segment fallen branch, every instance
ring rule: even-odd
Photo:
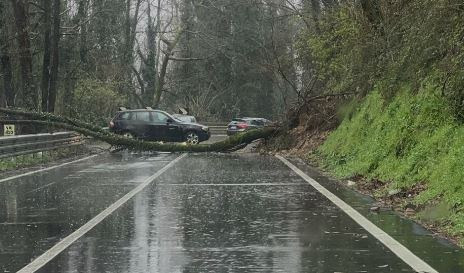
[[[84,122],[77,119],[61,116],[46,112],[31,112],[24,110],[20,109],[0,108],[0,113],[2,113],[13,116],[19,116],[26,117],[32,120],[50,121],[51,122],[63,123],[82,128],[97,132],[103,134],[110,134],[110,132],[102,129],[102,128],[89,123]]]

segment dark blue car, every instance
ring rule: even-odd
[[[115,133],[124,135],[128,137],[152,141],[175,142],[186,142],[190,144],[197,144],[210,138],[210,132],[208,127],[197,123],[185,122],[178,119],[166,112],[160,110],[146,109],[135,109],[133,110],[123,110],[118,112],[114,118],[110,121],[109,130]]]

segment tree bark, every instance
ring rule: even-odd
[[[120,136],[104,130],[100,127],[74,119],[55,115],[50,113],[32,112],[10,109],[0,108],[0,113],[7,114],[19,119],[17,120],[4,120],[3,122],[32,125],[44,125],[78,132],[84,135],[93,137],[106,142],[114,146],[136,150],[155,151],[178,152],[221,152],[234,150],[238,147],[241,148],[255,140],[262,138],[267,139],[272,137],[279,133],[280,129],[277,127],[266,127],[259,129],[252,130],[232,136],[223,141],[210,144],[191,145],[175,144],[161,144],[157,142],[136,140]],[[19,120],[22,117],[30,120]]]
[[[51,23],[51,0],[43,0],[43,12],[44,10],[43,16],[44,20],[43,24],[44,32],[44,41],[43,45],[44,47],[42,68],[41,91],[41,107],[42,111],[48,111],[49,88],[50,80],[50,45]]]
[[[88,4],[88,0],[80,0],[78,6],[78,13],[77,13],[79,29],[79,55],[80,61],[83,65],[87,64],[87,29],[85,21],[87,16]]]
[[[5,106],[14,106],[14,91],[12,82],[12,78],[11,63],[10,58],[8,54],[4,49],[0,54],[0,61],[1,67],[0,71],[3,75],[3,88],[1,93],[0,94],[0,106],[4,107]]]
[[[320,1],[321,0],[311,0],[311,7],[312,5],[311,11],[312,15],[312,19],[314,23],[314,28],[316,32],[316,34],[320,34],[321,30],[320,31],[319,18],[321,12]]]
[[[33,81],[33,74],[32,70],[33,64],[29,35],[28,22],[28,4],[27,0],[11,0],[14,13],[14,18],[16,29],[19,54],[19,60],[22,82],[22,99],[24,102],[24,106],[31,109],[38,109],[38,94]]]
[[[63,129],[77,132],[84,135],[106,142],[111,145],[117,147],[140,151],[176,152],[226,152],[235,151],[244,147],[257,139],[268,139],[276,136],[279,132],[279,128],[269,127],[258,129],[250,130],[230,137],[225,140],[211,144],[183,145],[185,144],[162,144],[158,142],[137,140],[128,138],[114,134],[101,134],[91,130],[75,126],[65,123],[48,121],[46,120],[5,120],[4,122],[16,124],[38,125]]]
[[[10,46],[7,40],[8,36],[8,30],[6,22],[6,6],[4,2],[0,2],[0,73],[3,74],[3,87],[2,91],[0,95],[0,106],[7,106],[11,107],[15,105],[15,92],[13,82],[12,67],[9,52]]]
[[[160,101],[162,93],[162,90],[164,86],[166,73],[167,71],[167,66],[169,61],[169,57],[170,53],[165,53],[165,55],[163,58],[161,69],[159,76],[155,93],[154,103],[153,104],[154,108],[158,108],[159,106]]]
[[[163,90],[165,82],[165,78],[167,70],[167,67],[171,56],[182,35],[186,28],[182,28],[176,35],[174,40],[173,41],[169,41],[162,37],[162,35],[160,39],[167,45],[167,49],[163,52],[164,56],[162,62],[161,69],[158,78],[158,80],[155,92],[155,96],[153,104],[154,108],[158,108]]]
[[[134,55],[134,49],[138,19],[141,2],[143,0],[135,0],[135,10],[133,15],[131,18],[131,8],[133,0],[126,0],[125,12],[124,31],[124,44],[121,61],[122,72],[120,76],[121,78],[121,83],[119,88],[122,92],[127,94],[132,99],[135,104],[139,105],[141,100],[139,96],[136,92],[136,90],[132,83],[133,78],[133,74]],[[148,2],[147,8],[149,9],[150,3]]]
[[[48,99],[47,112],[54,112],[57,93],[58,78],[59,64],[59,43],[61,35],[60,30],[61,20],[60,13],[61,9],[60,6],[61,0],[54,0],[53,9],[53,35],[51,41],[51,65],[49,90],[48,95]]]
[[[142,93],[142,99],[143,103],[147,106],[152,106],[152,104],[156,90],[156,86],[158,78],[156,67],[157,56],[156,39],[156,27],[154,24],[151,14],[151,10],[148,5],[147,12],[147,27],[146,31],[147,51],[146,57],[143,66],[143,76],[145,87],[145,92]]]

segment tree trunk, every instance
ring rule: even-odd
[[[54,0],[53,9],[53,32],[51,48],[52,52],[51,59],[51,63],[50,82],[48,95],[49,95],[48,99],[48,103],[47,112],[54,112],[57,92],[58,77],[59,65],[59,43],[61,35],[60,32],[60,21],[61,23],[60,13],[61,9],[60,6],[61,0]]]
[[[221,152],[235,150],[243,147],[257,139],[267,139],[272,137],[279,133],[279,128],[275,127],[268,127],[252,130],[239,134],[230,137],[225,140],[211,144],[188,145],[178,144],[161,144],[157,142],[136,140],[123,137],[103,130],[99,127],[76,120],[65,118],[48,113],[29,112],[0,108],[0,112],[18,117],[28,117],[32,120],[11,120],[5,121],[20,124],[49,126],[77,132],[106,142],[114,146],[137,150],[175,152]]]
[[[3,87],[2,91],[0,95],[0,105],[12,107],[15,103],[15,92],[13,84],[13,80],[12,67],[9,52],[10,46],[7,40],[9,36],[6,21],[7,23],[6,7],[6,3],[0,1],[0,74],[3,74]]]
[[[134,51],[134,47],[136,39],[137,27],[138,20],[140,7],[142,0],[136,0],[135,4],[135,8],[133,16],[131,18],[131,8],[133,0],[126,0],[125,12],[124,31],[124,45],[122,54],[122,58],[120,58],[122,70],[121,76],[121,83],[119,87],[121,93],[125,93],[132,99],[132,103],[136,104],[140,104],[140,98],[136,92],[136,90],[132,83],[133,77]],[[148,2],[147,8],[149,9],[150,3]]]
[[[85,21],[86,21],[87,16],[88,4],[88,0],[80,0],[78,6],[78,13],[77,13],[79,29],[79,55],[80,61],[83,65],[87,64],[87,29]]]
[[[311,11],[312,15],[312,19],[314,23],[314,28],[316,32],[316,34],[320,34],[321,30],[320,32],[319,17],[321,12],[320,1],[318,0],[311,0],[311,7],[312,5]]]
[[[158,108],[159,106],[160,101],[162,93],[162,90],[164,86],[166,73],[167,71],[167,67],[169,60],[169,53],[165,53],[165,55],[163,58],[161,69],[155,93],[154,103],[153,104],[154,108]]]
[[[144,63],[143,70],[143,77],[145,85],[145,91],[142,95],[142,99],[143,103],[147,106],[152,106],[152,104],[156,90],[157,78],[156,61],[157,57],[156,52],[156,28],[152,19],[150,7],[148,5],[147,10],[147,27],[146,31],[147,49],[147,55]]]
[[[44,13],[43,14],[44,20],[43,24],[44,30],[44,45],[43,60],[42,69],[41,90],[41,106],[42,111],[48,111],[49,88],[50,80],[50,44],[51,22],[51,0],[43,0],[43,9]]]
[[[19,56],[19,60],[22,82],[22,99],[24,102],[24,106],[31,109],[38,109],[38,94],[35,86],[34,86],[32,69],[33,65],[29,36],[28,21],[28,4],[27,0],[11,0],[14,13],[14,19],[16,27]]]
[[[3,83],[4,105],[11,107],[15,106],[15,92],[13,84],[13,79],[11,62],[8,53],[2,51],[0,55],[1,66],[1,70],[3,74]]]
[[[155,92],[155,96],[153,104],[154,108],[158,108],[163,90],[165,82],[165,78],[167,70],[167,67],[171,56],[182,35],[186,28],[182,28],[176,35],[174,40],[170,41],[166,40],[162,35],[160,39],[167,45],[167,49],[164,53],[163,61],[162,62],[161,69],[159,74],[158,81]]]

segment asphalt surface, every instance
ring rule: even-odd
[[[355,272],[416,272],[327,199],[275,157],[252,154],[189,154],[167,169],[120,207],[96,224],[89,232],[82,234],[70,245],[41,267],[37,272],[288,272],[348,273]],[[145,155],[123,152],[118,154],[107,154],[66,166],[0,183],[0,272],[16,272],[87,223],[92,218],[143,183],[150,177],[180,155],[167,154]],[[464,273],[464,253],[446,241],[432,236],[421,227],[390,212],[370,213],[368,209],[372,200],[343,188],[298,161],[292,161],[301,169],[343,199],[441,273]]]

